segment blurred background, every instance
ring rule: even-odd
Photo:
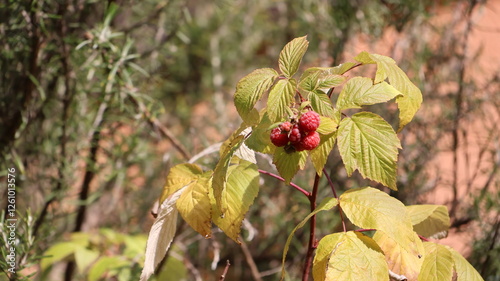
[[[452,225],[448,237],[440,242],[453,247],[466,256],[487,281],[500,280],[500,124],[500,1],[326,0],[225,0],[211,1],[189,0],[67,0],[3,1],[0,5],[0,190],[2,252],[0,280],[8,280],[8,265],[3,259],[7,254],[7,171],[16,168],[17,250],[17,273],[10,280],[138,280],[142,268],[146,238],[153,221],[151,210],[161,191],[169,168],[197,156],[203,156],[195,162],[207,169],[213,169],[219,155],[209,148],[226,139],[241,122],[231,101],[237,81],[256,68],[277,67],[277,58],[282,47],[293,38],[306,35],[311,44],[301,66],[334,66],[350,60],[362,50],[392,57],[422,91],[425,100],[416,117],[399,135],[402,142],[398,167],[398,191],[390,194],[408,204],[444,204],[449,208]],[[228,259],[231,263],[226,280],[278,280],[284,242],[291,231],[308,213],[308,201],[299,193],[273,178],[262,176],[260,192],[243,225],[243,245],[239,246],[215,230],[214,238],[206,240],[184,223],[179,224],[177,238],[156,280],[219,280]],[[299,279],[308,238],[308,229],[297,231],[288,253],[287,268],[291,280]],[[326,164],[335,184],[341,190],[370,184],[358,175],[348,178],[335,148]],[[340,230],[338,212],[318,215],[318,237]],[[310,165],[293,179],[300,186],[310,190],[313,176]],[[397,116],[386,105],[369,107],[397,127]],[[257,157],[261,168],[275,173],[268,156]],[[331,195],[324,177],[320,184],[320,198]],[[348,74],[372,73],[374,69],[367,67]]]

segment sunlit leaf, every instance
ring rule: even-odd
[[[254,107],[258,100],[260,100],[263,94],[270,89],[278,74],[274,69],[268,68],[264,68],[255,70],[240,80],[237,85],[234,97],[234,103],[238,112],[244,121],[250,125],[255,124],[259,121],[259,116],[257,111]]]
[[[268,117],[267,113],[264,113],[262,119],[258,125],[253,127],[251,134],[245,142],[248,147],[253,150],[258,152],[270,154],[274,153],[276,147],[271,143],[270,138],[270,127],[273,123]]]
[[[196,180],[203,172],[199,166],[195,164],[189,164],[179,164],[171,168],[167,177],[165,185],[162,194],[160,198],[160,202],[162,202],[169,196],[174,193],[181,188]]]
[[[449,251],[451,253],[454,265],[455,270],[457,274],[457,281],[484,281],[484,280],[473,266],[461,255],[455,250],[447,246],[445,246]]]
[[[228,175],[226,187],[223,192],[222,196],[227,203],[227,207],[223,217],[222,214],[217,208],[213,208],[212,220],[225,234],[236,242],[240,243],[238,239],[243,219],[248,211],[258,193],[259,187],[259,173],[256,165],[247,161],[235,159],[227,171]],[[215,200],[212,200],[212,204],[215,204]]]
[[[80,273],[84,273],[87,268],[90,265],[99,257],[99,252],[95,250],[91,250],[84,248],[78,250],[74,252],[75,258],[75,262]]]
[[[267,103],[267,112],[269,117],[272,122],[276,122],[284,118],[287,111],[286,108],[290,106],[294,99],[295,95],[296,85],[296,81],[293,79],[281,79],[271,89]]]
[[[383,232],[381,231],[376,231],[373,238],[384,252],[387,263],[390,270],[399,275],[404,275],[408,281],[413,281],[417,280],[424,257],[410,253],[393,239]],[[423,254],[425,251],[422,243],[415,232],[413,233],[418,251]]]
[[[451,253],[445,246],[430,242],[424,242],[425,256],[418,279],[418,281],[451,281],[453,274],[453,258]]]
[[[346,215],[353,224],[359,227],[369,229],[375,229],[382,231],[390,237],[401,247],[410,254],[415,256],[422,255],[418,246],[420,241],[414,233],[409,216],[405,207],[400,201],[377,189],[369,187],[351,189],[342,194],[339,198],[339,204]]]
[[[313,263],[313,277],[315,281],[332,280],[354,281],[365,280],[378,280],[380,281],[389,280],[388,268],[384,258],[384,254],[378,245],[369,237],[358,232],[349,231],[349,232],[336,233],[328,235],[322,238],[318,245]]]
[[[140,281],[147,281],[154,272],[156,267],[164,257],[175,235],[178,212],[175,206],[176,202],[184,190],[184,188],[181,188],[164,200],[160,207],[158,215],[149,232],[145,256],[144,266],[141,274]]]
[[[293,76],[297,71],[304,55],[307,50],[309,44],[305,36],[303,37],[295,38],[284,47],[279,56],[279,67],[281,71],[285,76],[289,78]]]
[[[67,258],[79,250],[84,249],[81,245],[71,242],[62,242],[55,244],[49,248],[42,255],[46,257],[41,260],[41,267],[42,271],[46,270],[50,266],[57,262],[58,262]]]
[[[385,82],[381,82],[377,84],[373,84],[373,82],[370,78],[362,77],[354,77],[348,81],[346,85],[343,88],[337,100],[336,106],[339,110],[351,108],[360,108],[364,105],[371,105],[388,101],[402,94],[392,86]]]
[[[186,186],[184,191],[177,200],[176,204],[178,211],[186,222],[196,231],[206,238],[211,237],[211,205],[209,195],[209,190],[211,182],[210,171],[204,175],[206,176],[200,178]]]
[[[446,237],[448,230],[450,226],[450,220],[448,212],[447,207],[442,205],[415,205],[411,206],[407,206],[407,209],[411,218],[414,230],[419,234],[425,237],[435,239],[440,239]]]
[[[400,122],[398,130],[399,131],[407,124],[411,121],[421,105],[423,99],[420,89],[411,82],[403,70],[398,67],[393,59],[389,57],[375,54],[370,54],[362,51],[355,59],[360,62],[366,64],[377,63],[377,70],[374,82],[376,84],[388,78],[391,85],[404,95],[397,97],[396,101],[400,112],[399,116]]]
[[[286,183],[288,184],[296,173],[297,173],[299,169],[304,169],[307,157],[307,151],[293,152],[288,152],[282,147],[278,147],[275,151],[273,159],[273,164],[275,164],[277,169],[282,177],[284,178]]]
[[[329,210],[338,205],[338,203],[337,199],[333,198],[326,198],[322,200],[322,202],[315,208],[316,209],[312,212],[297,225],[292,231],[289,235],[285,244],[283,253],[282,262],[281,279],[282,281],[285,275],[285,263],[286,257],[289,247],[290,244],[294,234],[298,229],[302,228],[309,219],[320,211]]]
[[[311,161],[315,168],[317,174],[321,176],[323,171],[322,171],[327,161],[329,155],[332,150],[336,140],[336,132],[325,135],[320,135],[320,142],[317,148],[313,149],[310,153]]]
[[[318,133],[323,135],[330,134],[336,131],[338,126],[337,122],[334,119],[322,116],[320,116],[320,124],[317,130]]]
[[[339,151],[346,169],[349,177],[357,168],[363,177],[379,182],[392,189],[397,191],[396,182],[396,164],[398,153],[398,148],[401,148],[400,142],[391,126],[382,118],[374,113],[366,112],[355,113],[351,118],[344,118],[340,123],[337,133]]]
[[[312,92],[308,92],[308,99],[310,100],[313,110],[317,112],[322,116],[331,117],[333,117],[334,113],[333,105],[328,95],[320,91],[316,91]]]
[[[109,271],[121,268],[127,268],[130,266],[130,262],[118,256],[103,256],[93,264],[89,271],[88,276],[88,281],[97,281],[101,278],[103,274]],[[140,279],[143,280],[148,280],[146,279]]]

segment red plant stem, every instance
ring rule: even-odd
[[[324,168],[323,167],[323,172],[325,175],[328,181],[333,193],[334,197],[338,200],[338,197],[336,191],[334,187],[334,185],[330,177]],[[338,209],[339,207],[339,212],[344,232],[347,232],[344,218],[342,209],[339,202]]]
[[[361,232],[376,231],[376,230],[377,229],[359,229],[357,230],[354,231]]]
[[[418,235],[421,240],[428,242],[431,241],[429,239],[423,236],[419,235]]]
[[[316,217],[317,216],[313,215],[310,220],[310,233],[307,253],[303,271],[302,281],[307,281],[309,277],[309,274],[312,262],[313,254],[314,250],[317,246],[315,235],[316,221]],[[315,177],[312,193],[309,197],[311,213],[316,207],[316,203],[319,181],[320,177],[317,173]]]
[[[264,170],[258,169],[258,172],[268,175],[281,181],[286,182],[284,178],[280,177],[280,176],[270,172]],[[305,196],[310,197],[310,193],[297,185],[291,182],[288,184],[293,187],[305,195]]]

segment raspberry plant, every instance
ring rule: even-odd
[[[412,120],[422,102],[421,92],[390,57],[363,52],[354,58],[355,62],[348,62],[336,67],[312,67],[305,70],[297,81],[294,77],[309,44],[304,36],[290,41],[279,54],[279,72],[270,68],[257,69],[241,79],[237,85],[234,100],[236,108],[243,121],[241,125],[221,147],[219,161],[214,170],[204,171],[196,164],[179,164],[170,170],[160,199],[161,207],[148,239],[145,264],[141,280],[147,280],[164,256],[174,237],[178,213],[195,230],[205,237],[210,239],[212,223],[216,225],[229,237],[238,244],[242,222],[259,191],[259,175],[266,174],[282,180],[308,197],[312,211],[290,234],[284,248],[281,280],[286,276],[285,260],[294,232],[310,221],[310,233],[302,280],[308,280],[311,271],[315,281],[330,280],[396,280],[441,281],[452,280],[455,271],[458,281],[482,280],[476,270],[457,252],[451,248],[431,241],[445,237],[450,224],[447,207],[437,205],[422,205],[408,206],[378,189],[371,187],[353,188],[338,196],[330,178],[323,167],[336,143],[348,175],[357,170],[364,177],[396,191],[396,164],[400,142],[393,127],[377,114],[360,110],[348,117],[346,109],[360,109],[364,106],[395,100],[399,111],[399,131]],[[336,207],[345,231],[320,237],[315,236],[315,216],[318,212],[331,210]],[[309,191],[291,182],[297,171],[305,167],[309,158],[316,172],[314,184]],[[270,154],[280,175],[258,169],[255,159],[255,152]],[[354,68],[371,64],[376,64],[375,77],[349,77],[345,74]],[[332,190],[332,197],[325,198],[317,205],[318,182],[325,175]],[[342,87],[334,105],[331,98],[335,87]],[[345,223],[346,218],[359,229],[348,230]]]

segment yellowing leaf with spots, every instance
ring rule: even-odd
[[[167,177],[165,185],[162,194],[160,198],[160,204],[169,196],[174,193],[178,190],[192,182],[197,180],[197,178],[203,174],[202,170],[198,165],[194,164],[189,164],[180,164],[175,166],[171,168]]]
[[[425,256],[418,279],[418,281],[451,281],[453,274],[453,258],[451,253],[445,246],[430,242],[424,242]]]

